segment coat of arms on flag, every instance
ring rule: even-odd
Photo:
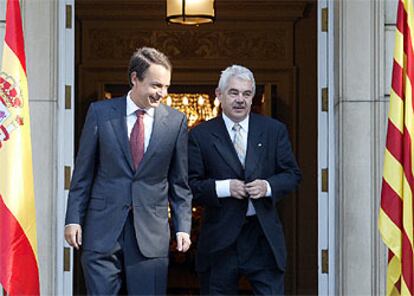
[[[23,100],[17,84],[12,77],[3,72],[0,72],[0,148],[2,147],[2,143],[6,141],[10,138],[10,133],[16,129],[21,125],[23,125],[23,118],[20,114],[21,109],[23,106]]]

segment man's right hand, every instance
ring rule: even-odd
[[[247,193],[246,191],[244,182],[236,179],[231,179],[230,182],[230,193],[232,197],[239,199],[243,199],[247,197]]]
[[[69,245],[79,250],[79,249],[82,244],[82,229],[80,225],[78,224],[71,224],[65,226],[64,233],[65,239]]]

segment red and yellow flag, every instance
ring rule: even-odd
[[[19,0],[7,0],[6,19],[6,28],[3,52],[2,65],[0,72],[0,283],[8,295],[39,295],[39,275],[37,253],[37,245],[34,188],[33,184],[32,157],[30,125],[28,92],[23,34]]]
[[[387,135],[381,198],[381,206],[379,214],[379,228],[382,238],[388,249],[387,291],[387,295],[414,295],[414,261],[413,251],[414,233],[413,229],[414,168],[414,98],[413,94],[414,78],[414,53],[413,49],[414,33],[414,13],[413,0],[399,0],[397,15],[396,35],[390,104]]]

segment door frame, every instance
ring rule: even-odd
[[[335,95],[334,62],[335,46],[334,39],[335,1],[327,0],[320,0],[318,4],[318,84],[318,198],[318,295],[336,295],[336,255],[337,251],[336,240],[336,232],[337,218],[336,202],[335,145],[335,132],[334,101]]]
[[[334,17],[335,1],[321,0],[318,3],[318,89],[318,207],[318,295],[335,295],[336,289],[336,223],[337,219],[335,185],[335,129],[334,106],[335,89],[334,80]],[[67,175],[73,169],[74,157],[74,130],[75,126],[74,113],[74,93],[75,35],[74,27],[75,23],[75,0],[59,1],[58,24],[58,54],[59,58],[58,65],[58,127],[57,142],[58,151],[57,168],[57,200],[56,204],[57,222],[57,246],[58,250],[56,261],[56,293],[60,295],[73,295],[73,251],[64,240],[64,220],[68,193]],[[328,32],[322,32],[322,12],[324,8],[328,8]],[[322,88],[328,88],[328,111],[322,111]],[[322,257],[324,250],[328,250],[328,273],[323,270]],[[322,187],[323,169],[328,169],[327,178],[327,190]],[[66,28],[67,9],[71,9],[71,28]],[[69,260],[70,266],[69,270],[64,271],[64,260]],[[69,102],[65,102],[65,96],[70,96]]]
[[[58,6],[58,79],[57,130],[57,179],[56,186],[57,198],[56,202],[57,224],[56,230],[57,240],[56,277],[56,284],[55,291],[57,295],[73,295],[73,249],[69,247],[64,238],[65,215],[70,179],[74,161],[74,81],[75,49],[75,35],[74,24],[75,26],[74,8],[75,0],[60,0]]]

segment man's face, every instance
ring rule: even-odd
[[[171,74],[170,70],[166,69],[164,66],[156,64],[151,64],[150,66],[144,74],[144,78],[141,82],[134,71],[131,75],[132,88],[131,91],[131,97],[137,106],[143,109],[147,109],[151,107],[158,107],[162,98],[168,94],[168,88],[170,84]]]
[[[234,122],[239,122],[245,119],[250,112],[252,103],[253,95],[254,97],[253,88],[253,84],[251,81],[233,77],[228,80],[229,82],[227,88],[223,92],[217,88],[216,91],[216,95],[221,103],[221,106],[224,113],[227,116]]]

